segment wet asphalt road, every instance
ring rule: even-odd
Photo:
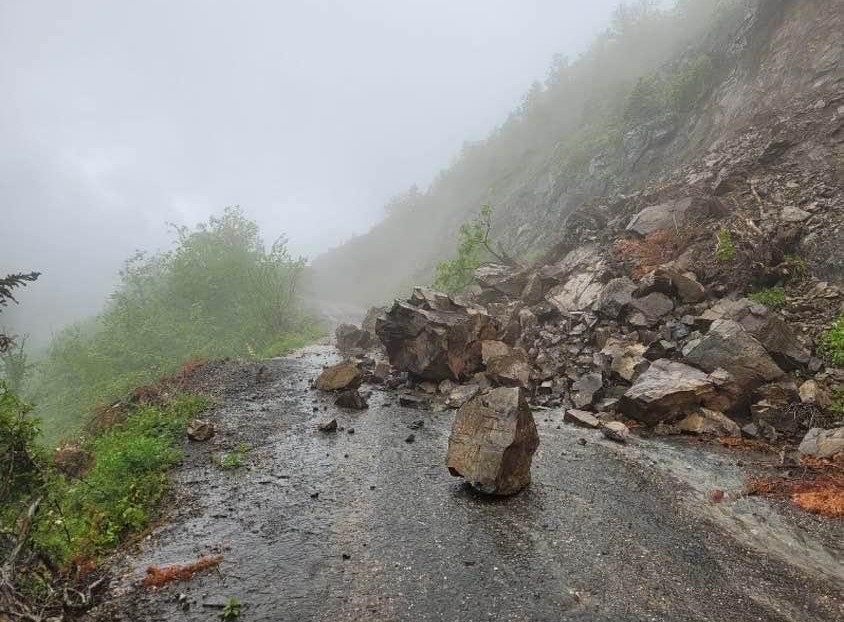
[[[100,619],[186,621],[219,619],[221,603],[233,596],[244,604],[240,620],[435,620],[458,621],[505,620],[829,621],[844,619],[844,524],[792,513],[787,506],[730,494],[740,489],[743,476],[734,456],[713,454],[711,449],[642,440],[624,448],[604,440],[596,433],[561,424],[561,413],[535,413],[542,443],[534,459],[532,486],[518,496],[498,501],[480,497],[445,470],[444,459],[453,412],[434,413],[398,407],[396,394],[374,391],[367,412],[336,411],[330,398],[309,389],[308,383],[334,356],[332,348],[315,346],[299,356],[267,362],[269,380],[255,384],[256,366],[248,364],[231,376],[224,400],[210,415],[221,431],[213,442],[188,446],[184,465],[175,473],[180,499],[170,508],[171,522],[155,531],[135,555],[127,558],[109,604],[97,610]],[[219,569],[154,592],[136,588],[148,564],[184,563],[214,551],[225,555]],[[241,442],[251,446],[242,469],[224,472],[211,459]],[[346,429],[330,436],[316,431],[316,423],[335,416]],[[711,504],[707,493],[717,487],[728,491],[726,502]],[[420,419],[425,423],[418,431],[407,427]]]

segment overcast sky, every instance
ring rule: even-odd
[[[99,309],[122,260],[137,248],[156,249],[169,243],[165,221],[191,225],[231,204],[240,204],[261,226],[267,241],[286,233],[295,252],[311,256],[369,228],[380,216],[386,199],[415,183],[425,186],[454,156],[464,141],[482,138],[508,115],[533,80],[542,79],[555,52],[575,57],[607,23],[617,0],[193,0],[0,0],[0,228],[0,271],[39,269],[46,274],[21,300],[27,304],[12,313],[25,330],[39,330]],[[49,324],[31,320],[50,316]]]

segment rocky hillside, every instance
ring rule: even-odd
[[[556,62],[546,83],[531,90],[521,109],[482,143],[467,146],[454,165],[440,175],[426,192],[413,191],[395,201],[381,225],[314,261],[315,290],[322,298],[373,304],[409,290],[411,284],[430,282],[434,266],[454,252],[456,231],[484,203],[495,208],[494,235],[510,253],[529,263],[549,264],[589,239],[606,245],[641,208],[660,205],[657,214],[706,215],[716,218],[717,227],[671,226],[674,239],[663,243],[691,249],[680,260],[705,282],[735,293],[768,286],[799,272],[840,284],[844,265],[842,201],[844,94],[842,75],[842,11],[838,0],[731,0],[717,3],[690,1],[667,13],[651,9],[620,11],[610,29],[577,62]],[[730,263],[713,259],[718,234],[738,258]],[[653,229],[646,220],[636,231],[641,234]],[[645,251],[633,245],[627,254]]]

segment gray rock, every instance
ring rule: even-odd
[[[812,216],[809,212],[793,206],[785,206],[780,213],[780,220],[789,223],[799,223],[803,222]]]
[[[799,396],[802,403],[815,405],[822,409],[830,408],[832,401],[832,396],[818,384],[817,380],[811,379],[803,383],[799,388]]]
[[[332,418],[331,420],[318,424],[319,431],[327,433],[332,433],[337,431],[338,427],[337,420]]]
[[[606,438],[613,441],[621,443],[626,443],[630,436],[629,428],[624,423],[616,421],[610,421],[601,425],[601,431]]]
[[[565,412],[563,419],[564,422],[573,424],[578,426],[596,429],[600,427],[601,423],[599,419],[592,413],[586,411],[574,409],[570,409]]]
[[[487,365],[493,358],[497,357],[504,356],[510,353],[511,349],[507,344],[501,341],[491,340],[486,340],[481,343],[481,359],[484,365]]]
[[[602,289],[595,305],[595,309],[598,314],[611,319],[617,319],[632,301],[632,295],[637,286],[627,277],[621,277],[609,281]]]
[[[721,368],[730,373],[741,387],[750,391],[761,384],[777,379],[785,373],[780,369],[761,344],[739,324],[730,320],[716,320],[703,338],[695,342],[691,342],[683,352],[686,361],[708,372]]]
[[[636,420],[651,424],[662,422],[672,423],[697,410],[699,406],[720,404],[718,392],[711,378],[704,372],[684,364],[662,359],[654,362],[621,397],[618,408],[626,415]]]
[[[526,352],[520,348],[514,348],[505,354],[493,357],[487,362],[486,376],[496,384],[504,386],[515,386],[527,388],[530,383],[531,366]]]
[[[590,373],[582,376],[572,384],[572,400],[576,408],[580,409],[590,405],[595,401],[596,394],[601,391],[603,384],[603,376],[599,373]]]
[[[628,321],[635,326],[652,327],[659,323],[660,319],[670,313],[674,308],[674,303],[666,294],[655,292],[647,295],[641,298],[633,298],[629,306],[635,311],[629,315]]]
[[[476,384],[469,384],[455,387],[449,395],[446,401],[446,405],[452,408],[459,408],[475,396],[481,391],[481,387]]]
[[[844,427],[839,427],[834,429],[826,430],[819,428],[812,428],[806,435],[802,441],[798,449],[800,454],[820,458],[834,458],[844,453]]]
[[[476,489],[487,494],[508,495],[517,493],[530,483],[530,469],[533,455],[540,443],[534,420],[527,403],[522,388],[498,388],[477,396],[465,404],[457,413],[449,439],[447,457],[447,466],[452,475],[462,477]]]
[[[356,410],[362,410],[368,408],[368,404],[365,398],[361,395],[357,389],[348,389],[340,393],[335,401],[335,405],[344,408]]]

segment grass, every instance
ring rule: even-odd
[[[233,620],[239,618],[241,614],[242,604],[236,597],[230,597],[226,602],[220,616],[224,620]]]
[[[828,359],[833,364],[837,366],[844,366],[844,314],[838,316],[829,329],[821,338],[820,350]]]
[[[734,242],[730,230],[726,229],[722,229],[717,233],[715,255],[719,261],[732,261],[736,256],[737,250]]]
[[[34,532],[34,541],[37,547],[59,564],[98,557],[113,549],[131,535],[148,527],[155,517],[159,503],[167,489],[166,472],[181,459],[180,443],[187,421],[201,412],[209,405],[206,399],[197,396],[179,395],[165,405],[135,406],[124,422],[102,431],[83,446],[95,456],[94,466],[79,480],[55,474],[47,484],[47,503]]]
[[[247,443],[239,442],[232,451],[224,454],[219,461],[219,466],[225,470],[236,470],[244,466],[246,455],[251,449]]]
[[[773,309],[780,309],[786,305],[786,297],[785,290],[781,287],[772,287],[755,292],[747,296],[752,300]]]

